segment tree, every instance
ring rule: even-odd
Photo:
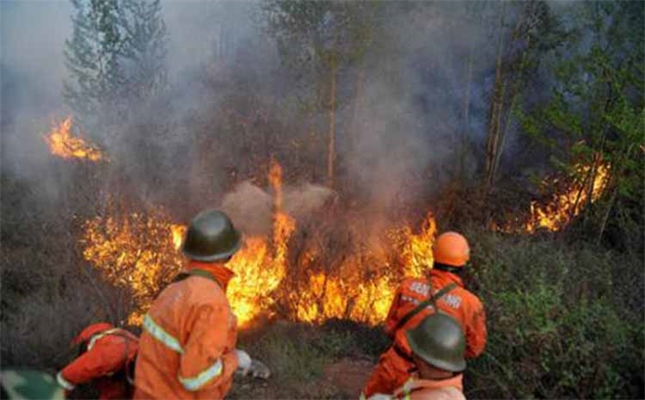
[[[485,184],[488,188],[492,187],[496,178],[510,128],[515,117],[515,111],[522,98],[531,91],[527,84],[530,75],[536,73],[542,54],[559,46],[564,38],[559,21],[551,11],[547,3],[539,0],[529,0],[517,3],[501,3],[502,10],[500,14],[499,31],[496,46],[495,77],[488,118],[485,166]],[[510,23],[514,24],[510,30],[505,27]]]
[[[71,0],[76,13],[72,16],[73,28],[72,38],[66,41],[65,56],[71,79],[64,84],[64,97],[80,123],[85,124],[96,122],[97,116],[109,116],[110,120],[121,121],[129,114],[132,104],[138,104],[165,86],[165,62],[167,34],[162,16],[159,0],[117,0],[113,1],[95,0]]]
[[[125,79],[120,63],[121,49],[126,41],[118,24],[120,3],[115,1],[103,1],[91,0],[88,4],[82,0],[71,0],[76,13],[72,18],[73,28],[72,39],[66,41],[65,56],[67,66],[74,82],[64,81],[64,96],[69,106],[80,120],[97,113],[101,108],[111,104],[118,96]]]
[[[338,84],[340,70],[352,66],[357,66],[355,100],[355,113],[360,101],[364,77],[362,62],[368,49],[373,41],[373,25],[378,4],[371,2],[310,2],[267,0],[264,4],[264,12],[267,19],[269,32],[276,39],[279,51],[285,63],[294,73],[294,78],[305,88],[301,93],[303,108],[313,114],[323,111],[328,111],[327,183],[329,187],[334,187],[336,156],[335,152],[337,128],[336,110],[339,106]]]
[[[139,100],[146,99],[152,94],[163,89],[166,83],[165,57],[167,52],[167,33],[165,23],[161,15],[161,9],[160,0],[123,0],[123,10],[121,20],[128,39],[127,46],[123,49],[124,61],[128,70],[129,92],[132,98]]]
[[[644,34],[642,28],[644,22],[645,8],[642,2],[593,2],[571,5],[575,17],[571,21],[571,39],[556,52],[557,59],[552,94],[546,103],[530,112],[518,110],[523,129],[536,139],[550,147],[555,164],[573,174],[578,181],[583,183],[589,200],[598,180],[597,176],[608,169],[609,179],[602,198],[592,206],[585,209],[584,219],[586,230],[595,233],[595,241],[600,242],[608,227],[612,226],[622,233],[616,242],[623,243],[628,251],[642,252],[643,236],[643,194],[645,178],[645,167],[643,156],[645,149],[645,102],[643,94],[645,79]],[[591,168],[576,168],[582,164]]]

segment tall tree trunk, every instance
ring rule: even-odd
[[[336,73],[337,75],[336,54],[333,50],[330,56],[330,71],[331,75],[330,84],[329,115],[329,129],[327,171],[327,186],[331,189],[334,185],[334,175],[335,153],[335,114],[336,92]]]
[[[488,192],[493,183],[493,169],[496,150],[498,146],[500,130],[501,116],[503,108],[505,89],[505,82],[503,74],[504,36],[504,25],[506,9],[506,3],[503,3],[500,21],[500,29],[496,53],[496,70],[494,87],[489,116],[488,135],[486,149],[485,178],[485,184],[486,192]]]
[[[355,92],[354,108],[352,117],[351,128],[351,132],[354,138],[356,137],[358,129],[358,122],[360,110],[362,106],[364,81],[365,70],[363,66],[359,66],[357,73],[356,94]]]
[[[468,69],[467,74],[466,92],[464,102],[463,127],[461,134],[460,142],[459,155],[458,176],[463,179],[465,172],[465,163],[470,127],[470,122],[469,118],[470,110],[470,100],[472,80],[473,70],[473,51],[472,46],[469,46],[467,65]]]
[[[527,42],[526,47],[523,51],[514,86],[511,92],[511,100],[504,125],[499,142],[499,146],[495,150],[493,164],[491,174],[492,177],[491,184],[497,173],[508,135],[509,129],[517,101],[518,95],[521,89],[521,85],[526,64],[527,55],[530,50],[531,40],[531,36],[526,37]]]

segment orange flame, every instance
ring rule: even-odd
[[[180,225],[171,225],[172,241],[176,250],[180,249],[183,242],[183,238],[185,234],[187,229],[186,226]]]
[[[530,204],[530,212],[528,221],[519,224],[511,222],[501,226],[496,223],[491,223],[490,227],[495,230],[510,233],[515,232],[534,233],[541,228],[552,232],[559,231],[569,224],[584,208],[587,204],[596,202],[606,190],[610,177],[610,165],[597,159],[597,165],[593,180],[587,183],[578,179],[563,192],[554,194],[549,202],[543,203],[534,200]],[[581,177],[588,177],[593,166],[589,165],[577,164],[575,168],[575,176]],[[559,184],[560,178],[547,178],[541,183],[545,186],[555,186]],[[588,195],[591,190],[591,196]]]
[[[116,212],[113,216],[105,217],[99,216],[85,222],[83,238],[81,242],[84,246],[83,257],[95,267],[113,285],[130,289],[135,310],[128,318],[128,323],[140,323],[142,314],[146,311],[161,285],[168,282],[181,268],[181,260],[178,256],[173,244],[168,238],[172,236],[173,226],[161,209],[155,209],[148,215],[133,213],[120,215]]]
[[[525,226],[525,231],[529,233],[534,233],[537,229],[542,228],[552,231],[557,231],[561,229],[565,226],[582,211],[588,202],[594,203],[603,193],[610,177],[608,164],[599,164],[593,182],[590,199],[587,188],[583,183],[578,183],[571,186],[566,192],[555,195],[550,203],[544,205],[540,205],[536,202],[531,202],[531,217]],[[585,165],[577,165],[576,170],[578,176],[587,176],[591,170],[591,166]],[[555,179],[553,183],[558,182]]]
[[[93,145],[78,137],[73,136],[71,132],[72,126],[72,118],[68,117],[59,125],[54,127],[50,132],[48,136],[43,136],[43,139],[48,145],[52,154],[67,159],[75,158],[86,159],[95,162],[105,159],[104,155]]]
[[[261,314],[283,309],[286,303],[286,317],[302,321],[321,322],[330,318],[346,318],[370,324],[382,322],[386,315],[397,286],[405,275],[420,276],[432,265],[432,244],[437,229],[433,215],[429,212],[417,234],[407,225],[392,228],[379,240],[361,236],[361,230],[357,228],[349,232],[356,237],[356,248],[340,257],[315,239],[305,243],[304,255],[299,257],[299,265],[291,265],[292,259],[289,241],[296,228],[296,222],[282,210],[282,175],[280,165],[274,162],[268,178],[274,194],[274,216],[271,237],[261,236],[246,237],[243,248],[226,264],[235,274],[227,289],[227,296],[239,323],[243,326]],[[173,224],[162,209],[156,207],[148,215],[109,212],[110,217],[97,217],[86,222],[82,241],[84,257],[114,285],[129,288],[133,297],[134,311],[129,318],[129,323],[139,323],[159,290],[181,271],[184,261],[178,251],[186,230],[185,226]]]

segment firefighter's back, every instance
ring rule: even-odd
[[[136,385],[135,398],[140,399],[199,398],[207,393],[188,391],[179,380],[181,363],[191,362],[182,359],[189,341],[203,340],[203,338],[190,337],[195,324],[205,311],[213,309],[226,309],[232,320],[228,327],[217,327],[219,334],[227,336],[225,351],[233,351],[236,338],[235,321],[223,291],[216,282],[200,276],[191,276],[166,288],[155,301],[143,321],[144,331],[141,337],[136,368]],[[221,398],[229,389],[231,382],[227,381],[209,389],[208,398]]]

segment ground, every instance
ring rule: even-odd
[[[255,379],[244,379],[236,381],[233,391],[230,398],[239,399],[247,398],[252,399],[306,398],[349,399],[358,399],[362,388],[370,374],[374,365],[371,361],[364,359],[345,358],[328,364],[323,367],[323,377],[302,382],[290,382],[286,386],[274,377],[266,381]]]

